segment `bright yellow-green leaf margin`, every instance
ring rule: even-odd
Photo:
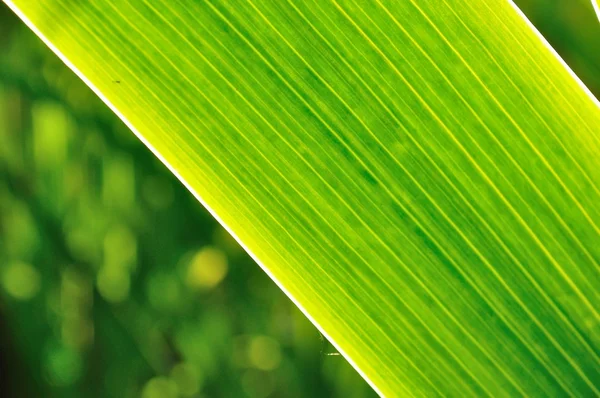
[[[600,107],[506,0],[301,0],[94,0],[14,0],[8,3],[92,86],[208,206],[383,396],[600,396]]]

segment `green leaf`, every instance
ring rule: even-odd
[[[380,394],[388,396],[600,396],[600,133],[600,105],[513,5],[503,0],[441,1],[338,0],[310,1],[134,0],[130,1],[15,0],[6,2],[71,68],[75,70],[218,218]]]

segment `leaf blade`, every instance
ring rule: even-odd
[[[384,395],[486,395],[598,391],[593,382],[598,362],[596,333],[587,323],[598,319],[591,300],[598,297],[598,173],[594,156],[598,148],[599,108],[506,3],[443,4],[440,8],[408,2],[397,5],[374,2],[368,11],[353,2],[292,4],[281,7],[248,3],[238,8],[216,2],[193,3],[137,2],[118,9],[109,2],[78,5],[62,0],[35,5],[20,2],[31,20],[124,115],[290,293]],[[477,23],[488,19],[492,27]],[[560,293],[569,297],[557,303]]]

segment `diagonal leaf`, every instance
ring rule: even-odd
[[[600,105],[516,9],[505,0],[441,1],[338,0],[308,1],[135,0],[131,1],[12,0],[6,3],[77,72],[238,239],[255,259],[342,352],[380,394],[390,396],[585,396],[600,395],[600,163]]]

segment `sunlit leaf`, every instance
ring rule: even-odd
[[[600,161],[600,106],[513,6],[504,0],[440,1],[339,0],[309,1],[134,0],[130,1],[14,0],[8,4],[73,68],[216,215],[379,393],[389,396],[600,396]]]

